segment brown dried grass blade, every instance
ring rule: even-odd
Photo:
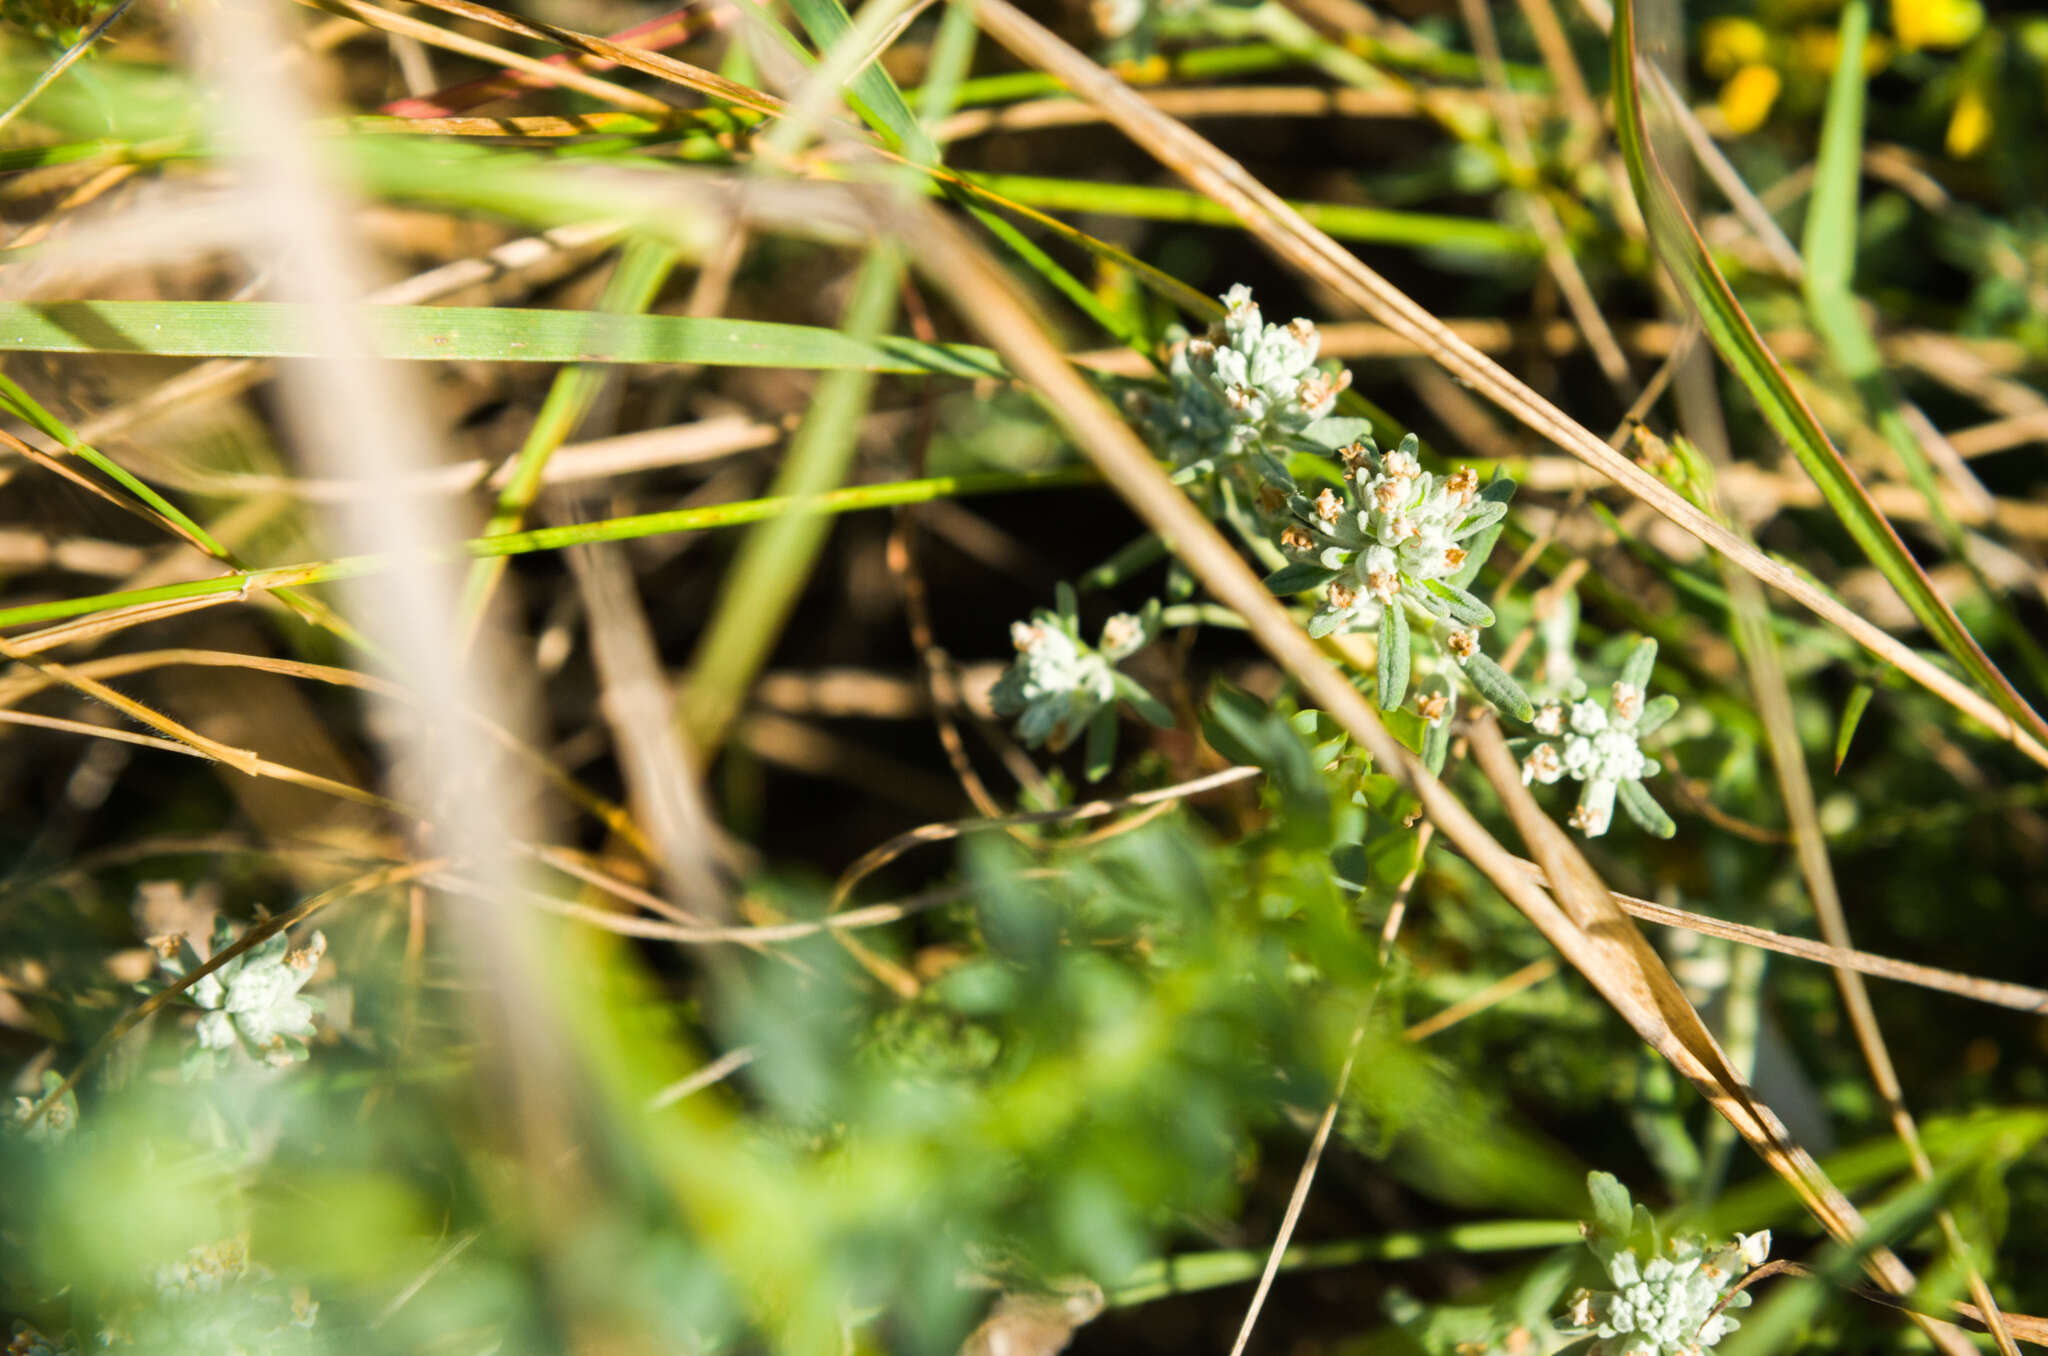
[[[1549,938],[1652,1047],[1688,1079],[1792,1188],[1834,1237],[1849,1245],[1865,1230],[1861,1216],[1806,1151],[1793,1141],[1778,1117],[1754,1097],[1648,940],[1614,901],[1603,882],[1566,834],[1538,805],[1522,783],[1519,768],[1492,718],[1472,721],[1470,737],[1474,759],[1491,783],[1546,877],[1571,930]],[[1905,1295],[1915,1282],[1911,1272],[1887,1249],[1868,1254],[1865,1269],[1889,1292]],[[1975,1348],[1952,1326],[1923,1316],[1917,1320],[1937,1344],[1958,1356]]]
[[[1519,772],[1491,722],[1482,724],[1474,740],[1496,781],[1505,768],[1508,801],[1560,898],[1572,902],[1570,914],[1525,875],[1520,864],[1453,794],[1392,737],[1360,692],[1337,670],[1214,527],[1170,480],[1115,409],[1066,362],[1012,279],[955,225],[920,203],[899,208],[898,223],[912,256],[1025,383],[1037,389],[1056,418],[1143,520],[1162,537],[1216,599],[1241,614],[1251,635],[1299,685],[1306,699],[1328,711],[1386,770],[1412,788],[1436,828],[1551,940],[1640,1034],[1684,1072],[1789,1183],[1831,1234],[1846,1241],[1857,1237],[1864,1224],[1853,1206],[1742,1083],[1655,953],[1610,898],[1603,883],[1520,785]],[[1914,1277],[1892,1253],[1880,1250],[1869,1257],[1873,1276],[1888,1289],[1904,1293]],[[1971,1349],[1952,1328],[1935,1335],[1956,1356]]]

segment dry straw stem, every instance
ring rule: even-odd
[[[672,717],[672,702],[647,619],[626,564],[616,551],[585,547],[571,550],[567,558],[586,608],[593,656],[601,687],[601,712],[611,731],[629,794],[656,847],[664,875],[686,910],[719,921],[730,916],[725,887],[713,869],[711,821],[680,726]]]
[[[1531,915],[1550,939],[1659,1053],[1678,1069],[1788,1183],[1835,1238],[1851,1248],[1865,1229],[1860,1215],[1738,1075],[1665,966],[1567,835],[1538,805],[1522,783],[1518,765],[1490,716],[1470,723],[1470,747],[1544,873],[1556,902],[1549,925]],[[1867,1254],[1864,1267],[1885,1289],[1902,1296],[1912,1289],[1914,1277],[1887,1248]],[[1947,1325],[1928,1320],[1920,1324],[1943,1349],[1958,1353],[1974,1350],[1962,1335]]]
[[[245,669],[351,688],[400,702],[417,703],[418,695],[399,683],[350,669],[230,651],[178,648],[134,652],[63,666],[32,659],[28,647],[20,640],[0,643],[0,652],[20,660],[27,671],[0,676],[0,712],[5,712],[38,693],[76,678],[100,680],[175,666]],[[643,857],[652,858],[653,848],[623,807],[598,794],[568,773],[545,753],[479,713],[459,711],[458,716],[477,725],[492,741],[531,767],[572,802],[619,836]],[[258,759],[265,775],[311,776]],[[178,745],[179,752],[206,752]],[[395,808],[391,802],[374,801],[384,808]],[[347,787],[352,796],[369,795]]]
[[[705,462],[765,448],[784,438],[786,431],[781,420],[758,420],[735,414],[564,445],[549,459],[540,479],[544,486],[570,484]],[[427,468],[394,482],[364,478],[329,479],[246,473],[157,473],[153,478],[181,489],[212,494],[277,494],[312,503],[328,503],[414,494],[462,495],[481,488],[499,489],[510,480],[516,459],[511,456],[496,462],[478,458]]]
[[[1617,906],[1632,917],[1663,926],[1678,928],[1805,960],[1943,992],[1989,1004],[2035,1013],[2048,1012],[2048,990],[1972,976],[1775,932],[1680,909],[1618,892],[1609,892]],[[1519,865],[1533,879],[1544,880],[1543,869],[1534,862],[1519,861]]]
[[[568,65],[556,66],[480,40],[358,0],[300,0],[307,4],[384,32],[416,40],[557,84],[624,110],[665,119],[675,111],[661,100]]]
[[[830,908],[836,911],[845,905],[862,879],[916,847],[954,840],[971,833],[1000,829],[1070,822],[1102,817],[1123,810],[1167,804],[1262,775],[1262,768],[1238,766],[1179,783],[1119,798],[1098,799],[1054,810],[935,823],[902,833],[868,851],[845,870],[834,887]]]
[[[1145,90],[1139,95],[1161,112],[1175,118],[1297,117],[1302,118],[1410,118],[1426,113],[1424,102],[1413,90],[1399,87],[1369,89],[1304,86],[1213,86],[1193,89]],[[933,131],[934,139],[945,144],[989,134],[1088,125],[1104,121],[1102,110],[1069,97],[1028,100],[996,108],[967,109],[950,116]],[[1506,97],[1517,109],[1534,112],[1548,108],[1549,101],[1542,96],[1511,90]]]
[[[1763,582],[1783,592],[1930,691],[2048,768],[2048,749],[1992,701],[1718,523],[1448,329],[1435,317],[1304,219],[1232,159],[1187,127],[1159,113],[1132,90],[1005,0],[979,0],[978,17],[984,28],[1017,56],[1053,75],[1080,96],[1102,107],[1113,123],[1198,190],[1225,206],[1274,253],[1406,339],[1542,437],[1582,460]]]
[[[675,83],[703,95],[768,115],[780,114],[784,107],[782,101],[748,86],[658,52],[621,45],[610,40],[534,20],[523,19],[467,0],[420,0],[424,5],[458,17],[469,19],[526,38],[546,42],[608,61],[618,66]],[[543,65],[542,75],[558,80],[567,67]]]
[[[919,203],[901,213],[902,228],[914,258],[1024,381],[1036,388],[1068,433],[1218,601],[1240,613],[1253,637],[1299,685],[1308,701],[1327,710],[1385,770],[1411,788],[1438,829],[1520,909],[1652,1046],[1683,1072],[1789,1184],[1832,1235],[1853,1247],[1864,1226],[1858,1212],[1740,1081],[1669,973],[1584,860],[1522,788],[1514,762],[1490,721],[1479,722],[1473,741],[1492,780],[1506,779],[1502,794],[1568,912],[1526,877],[1519,863],[1453,794],[1392,737],[1358,691],[1327,659],[1215,528],[1175,486],[1114,409],[1063,360],[1010,277],[952,224]],[[1888,1249],[1868,1254],[1870,1272],[1886,1288],[1902,1294],[1914,1284],[1912,1274]],[[985,16],[1007,11],[1006,28],[1032,23],[1001,0],[980,0]],[[1936,1335],[1957,1356],[1971,1348],[1948,1329]]]

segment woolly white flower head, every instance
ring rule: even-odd
[[[1698,1239],[1675,1239],[1644,1263],[1633,1246],[1614,1253],[1606,1265],[1613,1290],[1577,1292],[1567,1308],[1568,1333],[1591,1334],[1596,1338],[1586,1356],[1696,1356],[1740,1325],[1730,1312],[1751,1304],[1749,1292],[1738,1292],[1716,1313],[1731,1286],[1768,1256],[1770,1237],[1768,1232],[1737,1236],[1735,1241],[1709,1251]]]
[[[1492,624],[1492,612],[1453,582],[1470,560],[1469,541],[1504,517],[1511,483],[1483,494],[1470,467],[1442,479],[1420,469],[1416,440],[1411,434],[1398,449],[1381,455],[1368,437],[1342,450],[1345,469],[1342,492],[1325,486],[1313,501],[1297,491],[1286,499],[1290,519],[1279,532],[1280,545],[1292,560],[1331,572],[1325,604],[1311,624],[1312,635],[1364,629],[1377,625],[1385,607],[1402,597],[1428,616],[1480,627]]]
[[[1636,645],[1620,680],[1611,685],[1605,704],[1585,698],[1585,684],[1575,678],[1569,688],[1575,698],[1568,704],[1554,701],[1538,709],[1532,723],[1544,740],[1529,747],[1522,764],[1523,782],[1553,784],[1566,777],[1581,783],[1583,792],[1569,822],[1590,838],[1602,835],[1610,828],[1616,799],[1645,830],[1668,837],[1675,827],[1640,783],[1657,772],[1657,764],[1641,750],[1641,740],[1665,723],[1678,709],[1673,697],[1646,700],[1645,688],[1654,666],[1656,643],[1646,639]]]
[[[1334,410],[1336,398],[1351,383],[1348,371],[1331,375],[1316,367],[1320,338],[1312,322],[1298,318],[1285,325],[1266,324],[1248,288],[1239,284],[1224,295],[1225,316],[1204,335],[1174,345],[1167,368],[1173,387],[1170,404],[1151,403],[1150,413],[1169,454],[1183,467],[1212,466],[1265,445],[1275,451]]]
[[[1013,623],[1010,634],[1017,655],[989,693],[996,714],[1017,719],[1016,733],[1027,745],[1062,749],[1084,730],[1090,731],[1090,778],[1098,775],[1113,747],[1115,725],[1112,707],[1121,698],[1154,724],[1171,725],[1171,714],[1132,679],[1117,672],[1116,666],[1145,646],[1156,621],[1157,603],[1151,604],[1142,615],[1116,614],[1106,621],[1095,646],[1081,640],[1073,591],[1062,584],[1057,610],[1039,609],[1030,621]]]
[[[306,945],[294,949],[287,935],[280,932],[207,974],[184,991],[184,998],[206,1010],[196,1029],[198,1046],[185,1063],[188,1075],[205,1076],[246,1046],[272,1066],[285,1066],[307,1057],[306,1039],[313,1035],[318,1000],[301,997],[299,992],[317,970],[327,948],[324,935],[316,931]],[[177,980],[199,968],[203,960],[183,935],[156,939],[160,970],[169,980]],[[207,954],[214,955],[233,943],[239,932],[226,918],[217,919]]]
[[[1735,1290],[1736,1283],[1769,1257],[1770,1233],[1736,1234],[1734,1241],[1711,1248],[1697,1235],[1664,1239],[1652,1215],[1610,1174],[1595,1172],[1588,1177],[1594,1217],[1583,1226],[1588,1245],[1598,1259],[1612,1289],[1580,1290],[1569,1301],[1559,1329],[1565,1335],[1593,1337],[1585,1356],[1698,1356],[1739,1325],[1730,1312],[1751,1304],[1749,1292]]]

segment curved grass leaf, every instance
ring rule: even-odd
[[[365,306],[379,356],[402,359],[566,363],[639,363],[866,371],[1006,379],[1007,373],[990,351],[970,345],[932,344],[890,335],[865,340],[820,327],[715,318],[493,307]],[[327,352],[319,310],[291,303],[261,302],[66,301],[43,303],[0,302],[0,351],[145,354],[186,357],[323,357]]]
[[[825,542],[830,523],[814,516],[783,515],[750,530],[722,580],[717,602],[687,668],[680,711],[693,748],[707,758],[718,749],[744,702],[745,694],[790,620]],[[802,422],[770,488],[777,495],[808,498],[840,487],[850,471],[859,427],[869,407],[875,379],[870,371],[838,370],[819,379]],[[871,340],[892,322],[904,270],[902,254],[885,242],[870,251],[856,275],[845,313],[845,334],[855,340]]]
[[[1716,349],[1754,397],[1769,423],[1793,451],[1849,534],[1948,654],[2018,723],[2038,738],[2048,738],[2048,723],[2024,701],[1946,604],[1800,398],[1713,261],[1651,149],[1638,80],[1633,0],[1619,0],[1611,41],[1618,141],[1657,253],[1691,301]]]
[[[1993,611],[1998,631],[2026,663],[2036,683],[2048,682],[2048,657],[1977,564],[1962,527],[1944,498],[1936,471],[1924,445],[1907,420],[1900,393],[1886,372],[1878,343],[1859,306],[1853,287],[1858,238],[1858,201],[1862,163],[1866,79],[1864,56],[1870,21],[1866,0],[1852,0],[1842,8],[1837,63],[1829,91],[1812,195],[1800,249],[1805,267],[1801,285],[1810,320],[1840,374],[1851,384],[1864,412],[1898,457],[1950,555],[1970,571]]]

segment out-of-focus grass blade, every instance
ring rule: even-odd
[[[1837,368],[1854,387],[1866,413],[1899,458],[1953,558],[1970,568],[1996,615],[2000,632],[2020,653],[2037,683],[2048,683],[2048,658],[1974,563],[1961,525],[1951,512],[1925,448],[1905,418],[1899,394],[1886,374],[1878,344],[1858,305],[1853,286],[1857,252],[1858,191],[1861,177],[1866,80],[1863,62],[1870,21],[1867,0],[1849,0],[1840,17],[1838,60],[1830,87],[1812,193],[1801,247],[1805,269],[1801,283],[1810,318]]]
[[[13,413],[107,476],[162,518],[163,523],[204,553],[238,570],[247,568],[244,562],[192,518],[123,467],[82,440],[69,426],[45,409],[12,380],[0,374],[0,407]],[[278,598],[304,618],[367,651],[373,649],[367,638],[321,601],[303,596],[296,589],[279,589]]]
[[[859,339],[822,327],[716,318],[505,308],[367,306],[379,355],[387,358],[516,362],[686,364],[856,370],[968,377],[1007,377],[1000,363],[988,350],[967,345],[926,343],[890,335]],[[206,357],[318,357],[323,353],[315,312],[291,303],[241,302],[71,301],[46,303],[0,303],[0,351],[20,351]]]
[[[1837,773],[1841,770],[1854,735],[1874,693],[1874,688],[1869,682],[1861,682],[1853,689],[1845,705],[1836,736],[1834,752],[1834,766]]]
[[[1347,1266],[1370,1260],[1404,1260],[1439,1253],[1475,1254],[1563,1247],[1579,1242],[1584,1235],[1579,1221],[1517,1220],[1475,1221],[1432,1232],[1407,1232],[1291,1247],[1282,1258],[1281,1270]],[[1106,1287],[1106,1302],[1110,1308],[1131,1307],[1174,1295],[1229,1285],[1257,1278],[1267,1258],[1263,1249],[1178,1254],[1143,1264],[1113,1288]]]
[[[1021,231],[993,210],[979,206],[963,191],[954,194],[957,201],[1014,254],[1063,296],[1118,341],[1141,351],[1145,348],[1145,336],[1132,327],[1125,318],[1110,310],[1089,288]]]
[[[1712,259],[1651,149],[1637,77],[1633,0],[1619,0],[1612,44],[1618,142],[1657,252],[1693,304],[1717,350],[1755,398],[1770,423],[1796,455],[1850,535],[1949,655],[2015,720],[2037,738],[2048,738],[2048,724],[2028,705],[1988,657],[1935,589],[1792,387]]]
[[[1305,219],[1336,239],[1449,250],[1488,255],[1538,255],[1542,246],[1533,233],[1487,220],[1336,204],[1289,201]],[[1042,209],[1093,212],[1155,220],[1178,221],[1236,227],[1240,222],[1225,206],[1202,194],[1179,188],[1016,175],[976,174],[973,181],[987,189]]]
[[[790,514],[765,523],[749,532],[724,580],[719,600],[684,679],[680,714],[692,750],[700,760],[712,758],[744,701],[747,691],[780,636],[815,565],[831,524],[819,516]],[[770,489],[773,495],[807,498],[830,492],[845,481],[874,384],[872,372],[842,369],[820,378],[802,424]],[[878,333],[890,322],[904,267],[900,251],[884,243],[870,253],[856,278],[845,316],[847,333],[857,338]]]
[[[897,85],[877,61],[870,61],[851,77],[848,87],[864,116],[903,154],[922,163],[937,159],[936,147],[909,107]],[[839,0],[791,0],[790,7],[819,50],[828,52],[853,30],[854,24]]]

